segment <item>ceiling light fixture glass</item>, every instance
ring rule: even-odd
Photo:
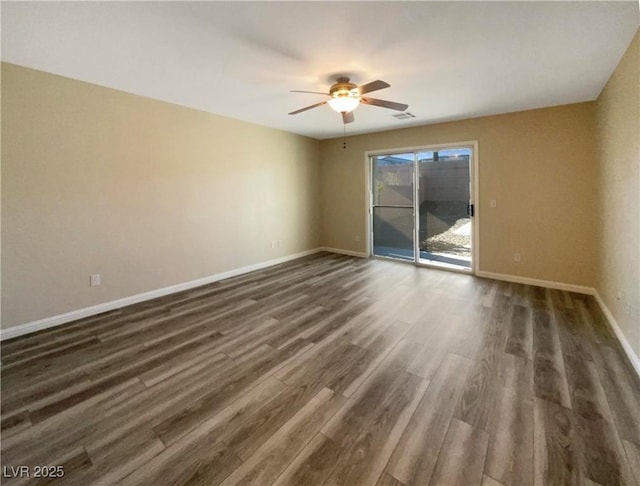
[[[341,96],[339,97],[335,97],[327,101],[332,109],[339,113],[350,112],[354,110],[359,104],[360,100],[357,98],[349,96]]]

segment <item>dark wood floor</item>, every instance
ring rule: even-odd
[[[171,484],[342,485],[481,485],[640,484],[640,386],[592,297],[483,279],[392,262],[321,254],[2,343],[2,475],[12,475],[11,466],[64,465],[63,484],[167,485]],[[37,481],[3,478],[3,485]]]

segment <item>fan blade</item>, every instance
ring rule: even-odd
[[[358,89],[360,95],[370,92],[390,87],[391,86],[387,83],[381,80],[377,80],[360,86]]]
[[[311,91],[296,90],[292,90],[289,92],[301,93],[305,93],[318,94],[327,96],[331,96],[327,93]]]
[[[383,107],[400,111],[405,111],[409,105],[400,103],[383,100],[371,98],[361,98],[361,102],[365,104],[373,105]]]
[[[343,112],[342,115],[343,123],[346,124],[351,123],[354,121],[354,117],[353,112]]]
[[[322,101],[324,102],[317,103],[300,109],[289,113],[289,115],[294,115],[308,110],[322,105],[327,104],[327,102],[326,101]]]

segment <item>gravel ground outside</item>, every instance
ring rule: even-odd
[[[469,225],[470,219],[466,217],[458,219],[447,231],[435,235],[422,241],[421,244],[421,250],[437,254],[455,255],[467,257],[471,257],[471,235],[466,231],[465,225]]]

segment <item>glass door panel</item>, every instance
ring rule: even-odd
[[[415,245],[414,241],[415,227],[414,194],[415,184],[415,156],[414,153],[382,155],[372,157],[372,227],[373,255],[415,261]]]
[[[373,255],[400,259],[410,261],[414,261],[414,213],[413,208],[393,207],[373,207]]]
[[[470,166],[472,151],[468,148],[461,148],[433,151],[417,152],[417,161],[419,182],[418,201],[419,215],[418,219],[419,255],[421,263],[443,263],[467,268],[471,268],[472,221],[469,212],[471,199],[470,190]]]

